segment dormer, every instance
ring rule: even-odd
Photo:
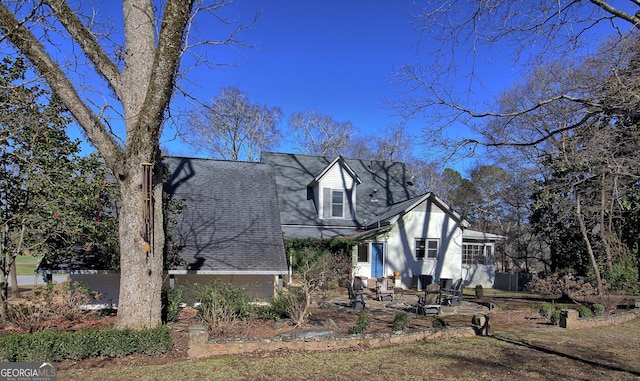
[[[314,203],[316,206],[316,210],[320,219],[337,219],[354,220],[356,213],[356,186],[362,183],[357,175],[340,155],[328,165],[308,184],[308,188],[312,191]]]

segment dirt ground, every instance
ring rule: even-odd
[[[414,331],[433,327],[433,321],[437,318],[444,320],[448,326],[469,326],[474,312],[490,315],[492,333],[512,331],[534,331],[557,328],[541,317],[538,311],[545,299],[502,299],[497,303],[489,298],[465,300],[462,313],[457,313],[457,309],[445,311],[439,317],[418,315],[407,308],[413,303],[410,295],[402,302],[379,302],[368,299],[366,312],[372,316],[371,326],[367,333],[390,333],[395,315],[399,311],[406,311],[409,315],[408,331]],[[170,352],[159,356],[145,356],[136,354],[122,358],[92,358],[79,361],[65,361],[58,364],[59,369],[93,368],[100,367],[152,365],[168,363],[187,359],[189,325],[200,323],[197,318],[195,309],[186,308],[181,311],[179,319],[168,324],[172,331],[174,346]],[[361,311],[349,308],[347,298],[339,296],[321,308],[317,306],[312,308],[310,317],[303,328],[337,326],[340,333],[345,334],[354,326]],[[209,336],[216,339],[239,338],[269,338],[293,329],[293,325],[277,321],[256,319],[242,322],[228,328],[223,332]]]

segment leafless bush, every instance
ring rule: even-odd
[[[350,276],[353,265],[350,257],[343,252],[323,255],[315,257],[313,261],[309,261],[299,264],[294,280],[298,289],[291,300],[293,313],[291,315],[297,326],[302,325],[307,315],[312,299],[317,299],[319,307],[324,307],[333,286],[339,284],[341,280],[345,280]],[[311,253],[306,257],[312,257]]]
[[[32,332],[39,332],[47,330],[65,329],[71,322],[78,321],[98,312],[83,309],[83,306],[95,299],[99,298],[99,293],[95,292],[78,282],[73,283],[69,280],[61,283],[52,284],[40,289],[35,290],[33,296],[9,305],[8,310],[8,319],[11,324],[21,331]]]
[[[227,332],[235,330],[237,326],[251,317],[252,309],[251,303],[255,300],[249,295],[247,290],[243,288],[235,288],[230,284],[215,280],[209,284],[195,286],[195,299],[199,303],[197,307],[198,313],[198,317],[208,326],[210,334],[214,337],[220,336]]]

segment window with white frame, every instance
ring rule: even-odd
[[[340,190],[331,190],[331,217],[336,218],[340,218],[344,217],[344,191]]]
[[[426,259],[424,258],[431,259],[437,259],[438,255],[439,241],[436,239],[418,238],[415,240],[416,244],[416,259],[421,260]]]
[[[469,243],[463,244],[462,257],[462,263],[464,264],[473,265],[477,264],[486,265],[492,263],[493,251],[493,246],[476,243]]]

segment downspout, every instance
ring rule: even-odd
[[[292,254],[290,251],[289,266],[288,270],[289,280],[289,284],[293,283],[292,282]]]

